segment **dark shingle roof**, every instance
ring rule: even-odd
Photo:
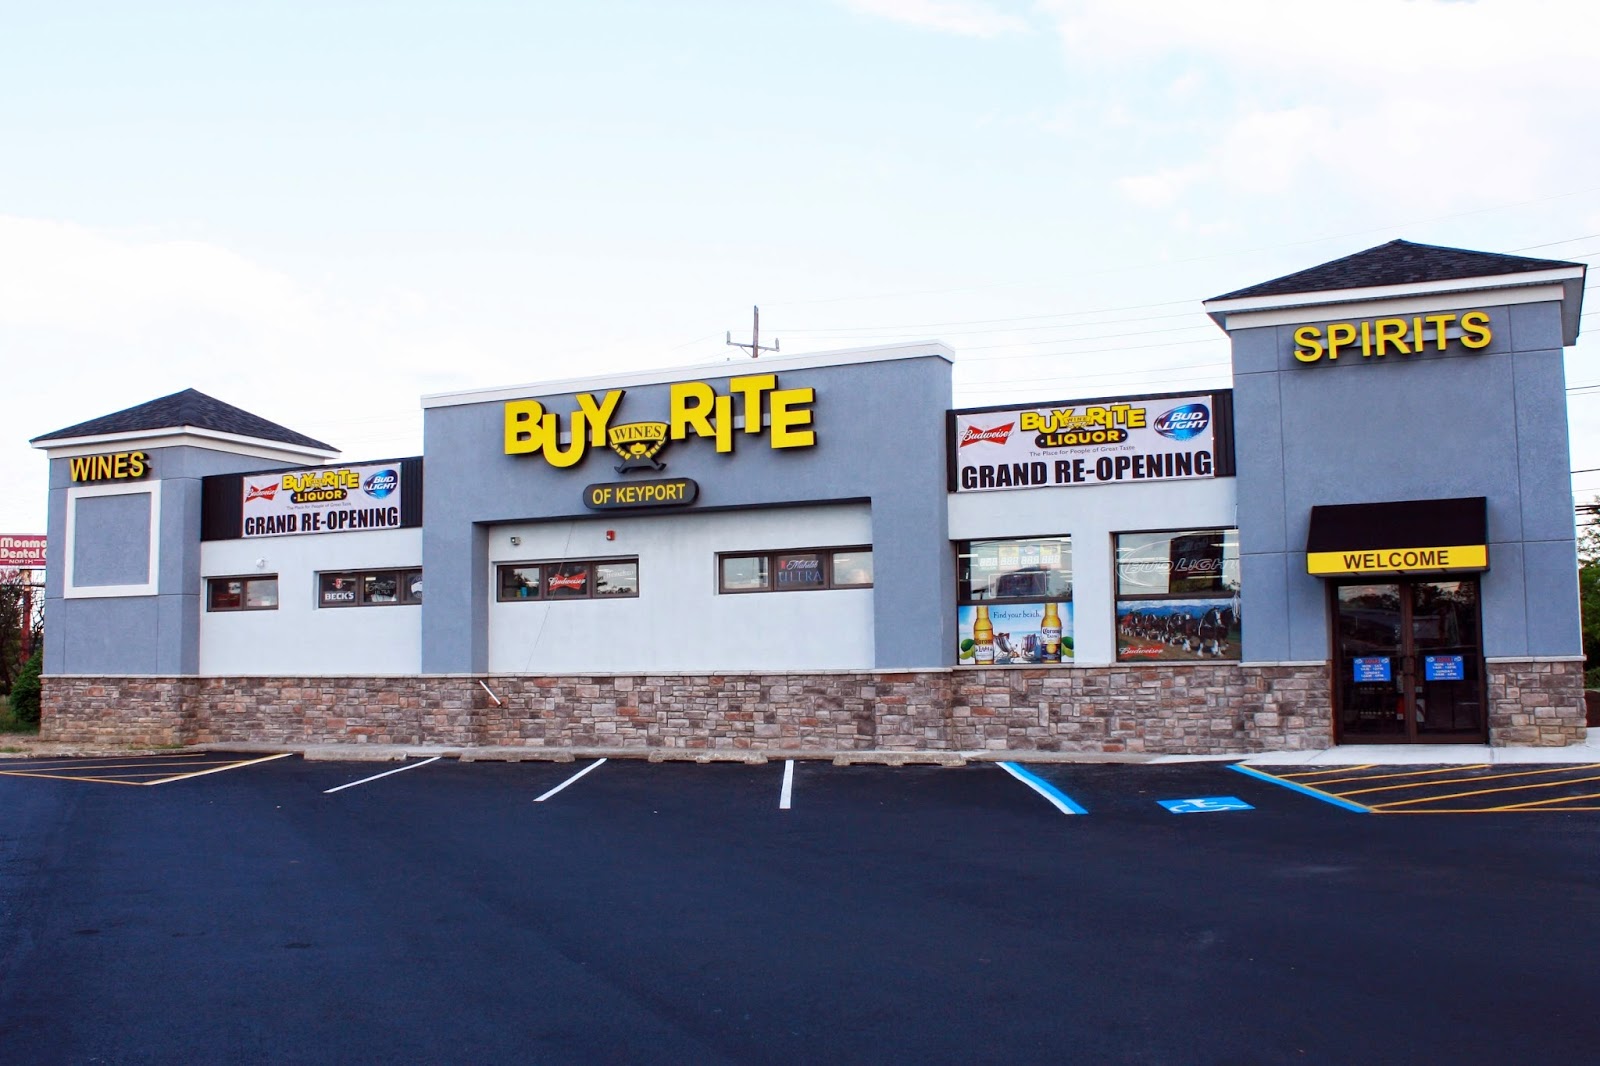
[[[261,440],[329,451],[337,451],[332,446],[289,429],[192,389],[189,389],[33,438],[32,443],[89,436],[188,427],[203,429]]]
[[[1211,300],[1273,296],[1515,274],[1583,264],[1467,250],[1396,240],[1287,275],[1226,293]]]

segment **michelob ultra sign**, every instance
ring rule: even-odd
[[[1211,393],[1186,396],[1144,397],[1060,404],[1044,407],[955,413],[953,420],[954,488],[959,492],[1209,478],[1216,476],[1216,401]]]
[[[297,534],[341,532],[401,527],[402,474],[398,463],[358,466],[331,466],[242,477],[243,534],[244,538]]]

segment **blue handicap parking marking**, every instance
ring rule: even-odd
[[[1165,809],[1174,814],[1197,813],[1238,810],[1254,810],[1253,806],[1236,797],[1230,796],[1211,797],[1156,801]]]

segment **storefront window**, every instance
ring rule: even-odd
[[[534,565],[499,566],[498,600],[539,599],[541,586],[541,567]]]
[[[958,542],[958,557],[957,658],[959,665],[1051,665],[1070,662],[1073,656],[1073,592],[1070,536],[1049,536]]]
[[[616,560],[571,560],[500,565],[497,569],[497,599],[502,602],[534,600],[560,600],[617,597],[635,597],[639,595],[639,566],[637,558]]]
[[[334,608],[409,604],[413,605],[421,603],[422,573],[421,569],[323,573],[318,575],[318,606],[322,608]]]
[[[1186,661],[1241,658],[1241,621],[1238,536],[1236,528],[1119,533],[1115,537],[1117,565],[1117,657],[1119,661]]]
[[[208,611],[275,610],[278,605],[278,578],[274,575],[258,577],[209,579],[207,583],[207,607]]]
[[[726,593],[799,591],[871,587],[873,582],[872,550],[868,546],[836,549],[810,549],[750,554],[724,555],[719,557],[719,591]]]

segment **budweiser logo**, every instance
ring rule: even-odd
[[[553,575],[549,578],[548,587],[552,590],[565,588],[577,590],[584,588],[587,576],[586,572],[568,575]]]
[[[980,442],[987,442],[999,444],[1005,444],[1014,428],[1014,422],[987,429],[983,429],[976,426],[967,426],[959,444],[963,447]]]
[[[259,499],[272,501],[279,486],[276,481],[266,486],[260,486],[248,485],[245,503]]]

